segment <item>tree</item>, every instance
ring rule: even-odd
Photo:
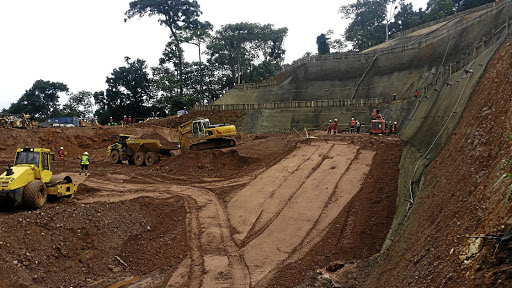
[[[377,45],[385,41],[386,37],[386,28],[384,24],[386,18],[387,6],[390,0],[369,0],[365,1],[359,0],[355,3],[344,5],[340,7],[339,12],[344,19],[351,19],[352,21],[346,29],[345,32],[345,39],[348,41],[353,42],[355,50],[361,51],[369,47]]]
[[[86,91],[80,91],[77,93],[70,93],[70,96],[66,104],[63,105],[62,110],[62,114],[72,116],[77,116],[83,120],[89,120],[93,115],[93,93]]]
[[[427,3],[427,22],[432,21],[455,14],[455,12],[454,3],[450,0],[429,0]]]
[[[223,25],[215,34],[207,45],[208,51],[212,61],[218,67],[221,72],[225,71],[230,73],[231,87],[236,83],[240,84],[245,81],[244,76],[250,73],[250,69],[256,66],[260,63],[265,62],[281,64],[284,58],[285,51],[282,45],[288,30],[287,28],[276,28],[271,24],[262,25],[258,23],[241,22],[241,23]]]
[[[183,96],[182,76],[183,78],[183,50],[181,46],[187,36],[197,30],[205,29],[206,24],[198,20],[199,16],[202,14],[198,2],[194,0],[136,0],[129,3],[130,8],[125,13],[127,20],[137,16],[141,18],[148,14],[149,17],[157,15],[160,16],[159,21],[160,24],[169,28],[174,47],[177,54],[177,69],[179,82],[179,95]]]
[[[120,119],[125,115],[129,115],[133,117],[144,117],[149,116],[149,106],[155,98],[151,88],[151,81],[145,60],[139,59],[130,62],[130,57],[125,57],[127,66],[116,68],[106,80],[108,87],[105,93],[94,93],[94,98],[99,107],[95,114],[101,123],[106,123],[110,117],[115,117],[115,119]]]
[[[483,5],[489,3],[495,2],[497,0],[459,0],[461,1],[453,0],[459,3],[459,5],[456,4],[458,3],[454,3],[455,7],[458,8],[457,11],[462,11],[466,10]]]
[[[317,37],[316,42],[318,49],[318,54],[321,55],[329,54],[330,52],[330,50],[328,42],[331,39],[329,38],[328,38],[326,34],[323,33],[318,36]]]
[[[422,24],[425,12],[424,13],[421,7],[418,12],[415,12],[411,3],[405,3],[405,1],[401,0],[399,4],[399,10],[396,14],[394,18],[397,24],[397,32],[406,30],[417,26]]]
[[[16,103],[12,103],[10,107],[6,110],[9,113],[17,114],[22,113],[29,114],[34,119],[41,119],[56,116],[59,114],[59,93],[69,92],[68,86],[60,82],[55,82],[40,80],[36,80],[30,89],[26,90]]]
[[[395,14],[398,7],[398,6],[395,5],[396,1],[397,0],[389,0],[387,4],[388,6],[388,7],[385,20],[386,28],[386,41],[390,40],[389,39],[389,33],[390,35],[389,26],[390,22],[394,19]]]
[[[193,45],[197,46],[198,50],[199,68],[200,78],[201,80],[199,84],[199,97],[204,97],[203,92],[203,80],[204,80],[202,68],[202,58],[201,45],[206,43],[207,39],[211,38],[211,34],[209,32],[214,29],[212,24],[206,21],[204,22],[200,28],[192,32],[189,36],[185,37],[184,41]]]

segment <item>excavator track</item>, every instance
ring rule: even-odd
[[[202,142],[197,143],[190,145],[190,150],[197,151],[201,150],[214,149],[233,147],[236,145],[236,141],[234,139],[226,138],[223,138],[219,139],[212,139]]]

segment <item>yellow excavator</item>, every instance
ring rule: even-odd
[[[40,148],[18,148],[13,167],[9,165],[7,170],[0,176],[0,199],[7,199],[14,200],[15,205],[22,205],[28,209],[40,209],[45,203],[48,195],[52,195],[58,197],[73,196],[77,189],[77,184],[74,184],[70,176],[62,175],[53,175],[51,168],[50,157],[51,152],[50,149]]]
[[[187,148],[191,150],[195,150],[214,149],[232,147],[236,145],[235,137],[237,132],[235,125],[227,124],[218,124],[214,125],[210,123],[209,119],[201,117],[199,117],[191,121],[186,122],[178,127],[178,133],[180,141],[180,148],[183,150]]]

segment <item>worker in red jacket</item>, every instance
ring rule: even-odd
[[[334,136],[337,132],[338,123],[337,119],[335,119],[333,124],[332,125],[332,129]]]

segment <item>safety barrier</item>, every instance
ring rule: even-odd
[[[225,104],[203,105],[195,105],[194,108],[197,111],[214,111],[237,110],[249,110],[272,109],[306,108],[314,108],[337,107],[346,107],[351,106],[355,107],[376,106],[384,103],[384,98],[371,98],[369,99],[351,99],[329,100],[301,101],[279,102],[262,103],[242,104]]]

